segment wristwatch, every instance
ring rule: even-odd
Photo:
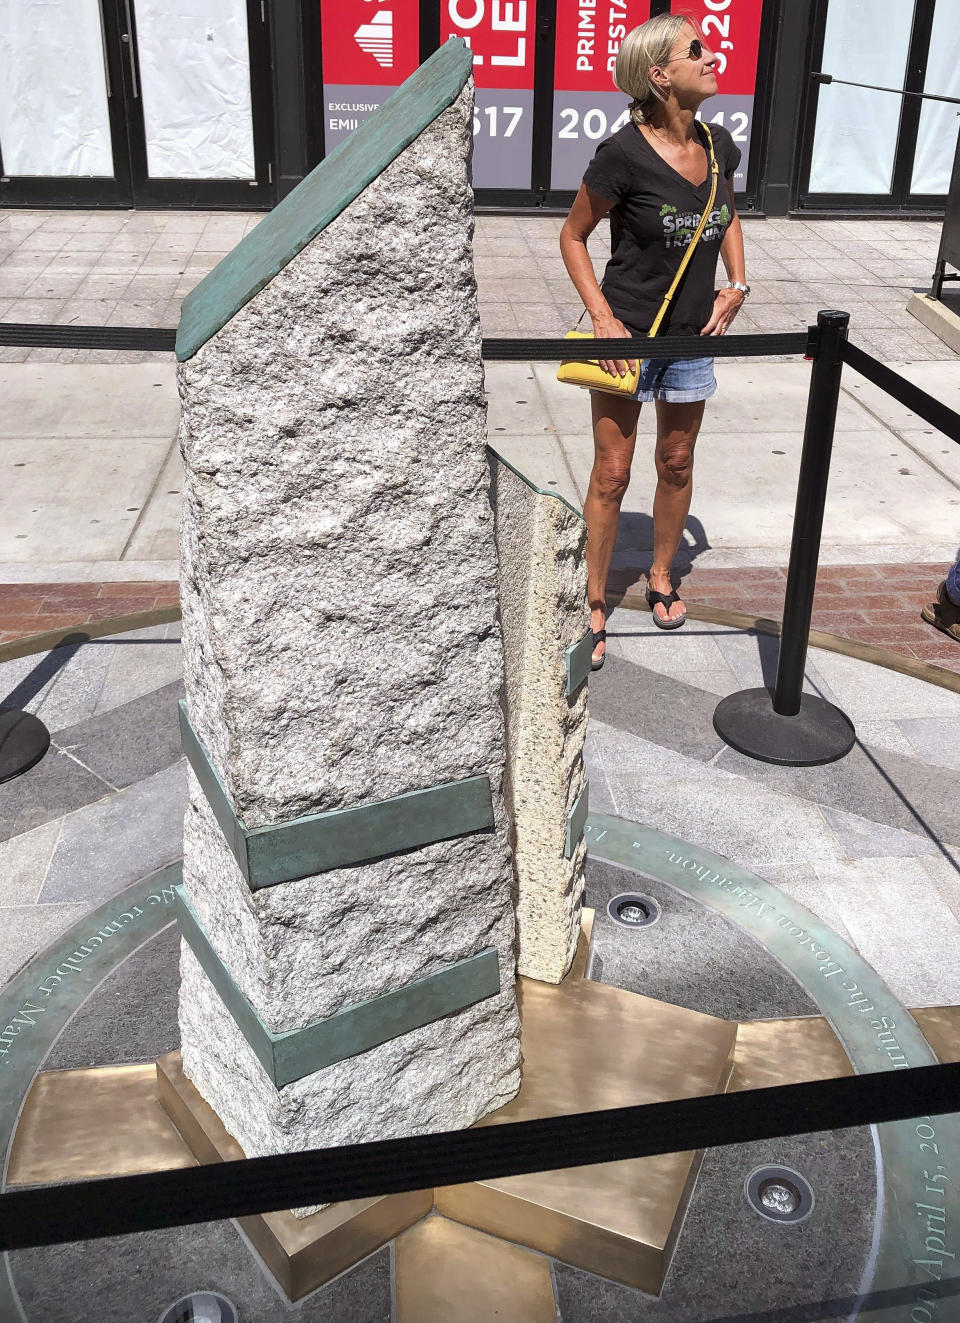
[[[751,289],[749,285],[736,281],[731,281],[727,280],[726,288],[739,290],[743,294],[745,298],[749,296],[751,292]]]

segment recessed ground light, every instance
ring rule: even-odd
[[[209,1292],[196,1292],[182,1298],[169,1307],[161,1317],[160,1323],[237,1323],[238,1317],[235,1307],[220,1294]]]
[[[608,902],[607,911],[610,918],[621,925],[634,928],[648,926],[657,922],[661,913],[659,904],[652,897],[631,893],[624,893],[614,897]]]
[[[747,1199],[754,1211],[768,1220],[783,1223],[797,1223],[807,1218],[813,1210],[814,1202],[813,1190],[804,1177],[791,1169],[779,1166],[765,1166],[755,1169],[747,1178],[744,1186]]]

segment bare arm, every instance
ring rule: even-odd
[[[598,224],[611,209],[612,203],[582,183],[561,232],[560,239],[561,254],[568,273],[593,323],[593,333],[596,338],[630,338],[630,332],[612,311],[599,286],[587,248],[587,240]],[[627,362],[619,360],[600,360],[601,368],[612,375],[626,376],[628,368]],[[630,360],[629,371],[636,370],[636,361]]]
[[[742,226],[736,210],[731,179],[728,186],[729,204],[733,216],[722,241],[720,253],[727,275],[728,280],[746,283],[745,272],[745,259]],[[722,335],[728,329],[745,301],[743,292],[733,289],[724,289],[717,292],[710,320],[702,330],[701,335]]]

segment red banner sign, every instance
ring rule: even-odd
[[[650,0],[557,0],[555,74],[555,90],[593,92],[614,92],[613,71],[616,57],[623,39],[631,29],[647,21],[650,16]]]
[[[474,76],[478,88],[517,90],[532,90],[534,69],[536,0],[443,0],[441,28],[441,42],[452,36],[464,38],[474,51]]]
[[[396,87],[415,71],[419,63],[419,0],[323,0],[321,7],[321,26],[323,79],[325,84]]]
[[[707,47],[718,56],[718,80],[720,96],[751,96],[755,95],[763,0],[685,0],[684,9],[700,22]]]

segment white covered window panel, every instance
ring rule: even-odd
[[[944,194],[948,192],[960,125],[959,106],[924,101],[920,121],[911,192],[923,194]],[[960,97],[960,26],[957,0],[938,0],[935,11],[924,91],[937,94]]]
[[[901,112],[901,98],[893,94],[832,85],[820,88],[809,189],[816,193],[890,194]],[[830,0],[821,69],[835,77],[900,89],[904,85],[914,6],[911,0]]]
[[[245,0],[136,0],[136,26],[148,169],[150,178],[249,180],[255,178],[248,38]]]
[[[0,0],[0,147],[7,176],[82,177],[114,177],[99,0]]]

